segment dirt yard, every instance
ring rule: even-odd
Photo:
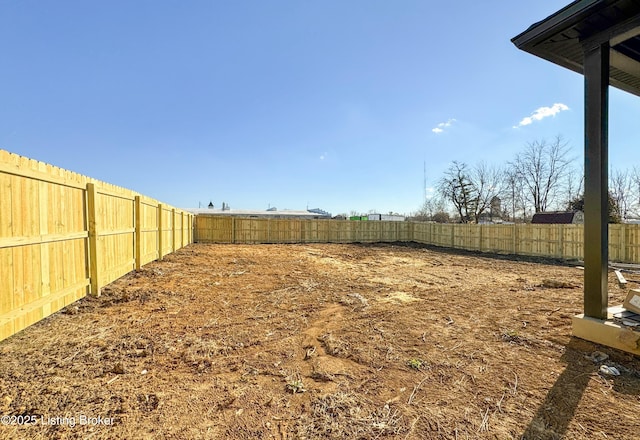
[[[571,337],[571,316],[581,312],[583,272],[574,267],[406,245],[317,245],[191,245],[104,288],[100,298],[87,298],[0,343],[0,439],[86,438],[99,439],[522,439],[640,439],[640,359]],[[625,294],[610,276],[610,304],[621,303]],[[621,376],[608,376],[598,372],[602,364],[619,368]],[[597,349],[609,356],[605,361],[588,359]]]

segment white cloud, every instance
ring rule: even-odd
[[[558,112],[569,110],[569,108],[567,105],[560,103],[556,103],[549,107],[541,107],[535,110],[531,115],[532,116],[525,117],[520,121],[518,125],[512,128],[517,128],[531,124],[535,121],[539,121],[545,118],[551,116],[555,116]]]
[[[320,161],[321,160],[325,160],[327,153],[325,152],[323,153],[319,156]]]
[[[445,122],[439,123],[436,127],[432,129],[432,132],[439,134],[443,132],[445,128],[450,127],[455,121],[456,123],[456,119],[450,119]]]

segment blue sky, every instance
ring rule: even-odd
[[[424,0],[289,0],[189,1],[147,0],[78,1],[0,0],[0,148],[138,191],[184,209],[213,201],[218,208],[223,201],[238,209],[299,209],[319,207],[336,214],[353,210],[409,213],[418,209],[423,201],[423,164],[426,160],[427,185],[432,187],[453,160],[503,165],[528,142],[562,136],[571,143],[579,166],[583,156],[583,77],[516,49],[509,39],[568,4],[569,0],[530,2],[488,0],[451,2]],[[639,161],[640,153],[634,142],[640,101],[634,96],[612,89],[610,104],[610,165],[624,168]]]

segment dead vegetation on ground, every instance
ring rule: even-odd
[[[192,245],[104,287],[102,297],[85,299],[0,343],[0,415],[36,421],[28,425],[0,424],[0,439],[80,438],[265,439],[551,439],[636,438],[640,405],[640,361],[632,356],[570,337],[572,316],[581,312],[583,272],[573,267],[405,245]],[[613,274],[610,283],[611,304],[621,303],[625,293]],[[601,373],[601,364],[619,369],[620,377]],[[79,424],[83,415],[96,423]],[[609,357],[592,356],[597,349]]]

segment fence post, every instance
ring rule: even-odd
[[[141,201],[140,196],[135,196],[135,254],[135,269],[140,271],[141,265],[141,247],[142,243],[141,212]]]
[[[96,192],[94,183],[87,183],[88,234],[89,240],[89,270],[91,294],[96,297],[100,296],[99,265],[97,246],[98,239],[96,201]]]
[[[268,218],[266,219],[267,227],[266,242],[268,243],[272,243],[271,236],[271,219]],[[290,232],[289,230],[286,232]],[[290,222],[289,225],[287,226],[290,226]]]
[[[559,224],[559,257],[560,259],[564,259],[564,229],[565,229],[563,224]]]
[[[626,230],[627,224],[621,222],[620,243],[621,248],[620,253],[621,259],[623,262],[627,262],[627,255]]]
[[[172,252],[175,252],[176,248],[176,213],[175,208],[172,208]]]
[[[450,236],[451,244],[451,248],[455,248],[455,225],[452,224],[451,227],[451,232]]]
[[[232,244],[235,244],[236,242],[236,219],[235,217],[231,217],[232,235],[231,240]]]
[[[158,202],[158,260],[162,260],[163,254],[163,204]]]
[[[185,228],[185,213],[183,212],[181,212],[181,231],[180,238],[181,248],[185,246],[184,240]]]
[[[179,227],[180,228],[176,227],[176,231],[179,235],[176,239],[176,250],[182,248],[183,243],[183,213],[179,212],[176,217],[180,219]]]
[[[188,244],[192,244],[194,241],[194,229],[193,231],[194,226],[194,222],[195,216],[194,218],[193,214],[189,214],[188,219]]]

